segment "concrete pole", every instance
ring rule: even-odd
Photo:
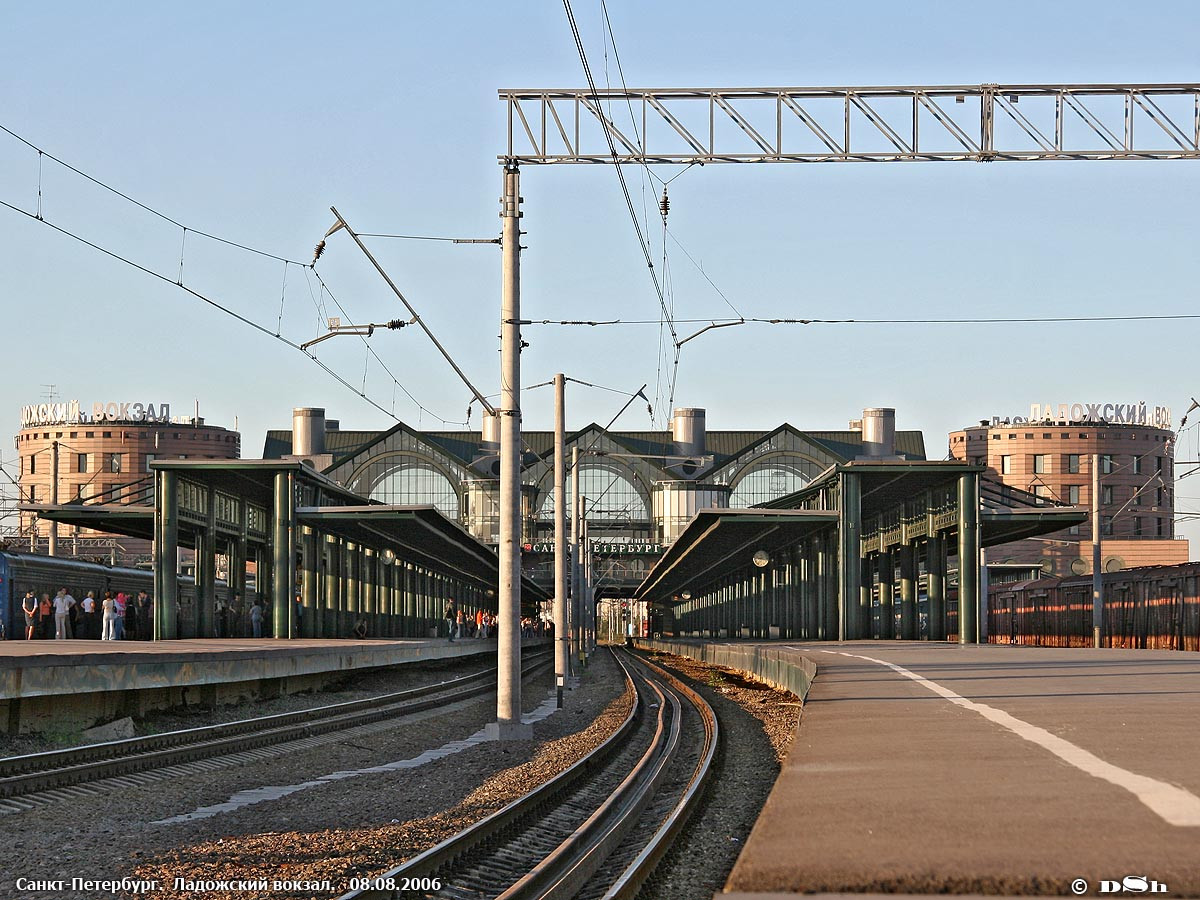
[[[572,487],[572,503],[571,512],[572,518],[571,533],[573,545],[571,579],[572,581],[569,630],[571,643],[570,650],[572,660],[579,659],[579,630],[582,622],[581,607],[582,587],[581,583],[583,542],[581,538],[581,520],[580,475],[578,447],[572,447],[572,471],[571,475]]]
[[[884,640],[893,640],[895,636],[894,579],[894,562],[892,552],[888,550],[883,550],[878,554],[879,574],[879,639]]]
[[[59,443],[56,439],[52,444],[52,473],[50,496],[51,504],[57,506],[59,502],[59,481],[60,447]],[[58,555],[58,523],[56,519],[50,519],[48,546],[48,555],[53,557]]]
[[[288,638],[293,636],[292,623],[294,619],[292,608],[295,577],[295,509],[294,476],[291,472],[276,472],[274,479],[273,553],[272,580],[272,612],[273,636],[277,638]]]
[[[1101,647],[1103,615],[1102,550],[1100,499],[1100,454],[1093,454],[1091,459],[1092,473],[1091,508],[1092,528],[1092,590],[1093,608],[1092,613],[1093,635],[1093,645],[1096,649]]]
[[[521,657],[520,634],[521,598],[521,504],[520,463],[521,456],[520,359],[520,217],[519,172],[516,163],[505,163],[501,215],[502,221],[501,394],[499,408],[501,432],[500,453],[500,508],[497,721],[488,726],[489,737],[498,740],[529,739],[532,735],[532,727],[521,722]]]
[[[927,558],[929,635],[930,640],[946,640],[945,570],[945,551],[944,540],[939,534],[929,537],[926,547]]]
[[[915,543],[909,542],[902,545],[899,551],[901,614],[901,636],[903,640],[910,641],[917,640],[919,635],[918,592],[918,570],[917,547]]]
[[[558,708],[563,707],[563,694],[569,669],[570,651],[566,608],[567,604],[566,500],[565,427],[565,376],[561,372],[554,377],[555,393],[554,483],[555,497],[554,532],[555,538],[555,586],[553,615],[555,639],[555,671]]]

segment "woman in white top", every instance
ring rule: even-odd
[[[102,602],[103,616],[103,629],[102,640],[115,640],[115,624],[118,617],[116,602],[111,591],[106,591]]]

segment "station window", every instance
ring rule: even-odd
[[[1164,459],[1161,455],[1156,458],[1156,472],[1161,473],[1163,470],[1163,465]]]
[[[86,431],[88,432],[85,432],[85,438],[89,439],[94,438],[94,432],[90,431]]]
[[[1041,502],[1051,499],[1050,489],[1047,485],[1034,485],[1033,493]]]
[[[1101,502],[1106,505],[1111,505],[1114,501],[1114,488],[1110,485],[1106,485],[1101,488],[1102,494]]]
[[[156,454],[146,454],[144,467],[144,471],[148,473],[152,471],[150,465],[156,458]]]
[[[1002,455],[1000,458],[1000,473],[1006,475],[1011,473],[1011,455]]]
[[[1134,518],[1134,534],[1137,536],[1141,536],[1143,533],[1143,522],[1142,517],[1138,516]]]
[[[1164,490],[1161,486],[1157,488],[1156,499],[1156,506],[1162,507],[1164,504]]]
[[[88,470],[88,454],[84,453],[79,453],[77,456],[77,471],[80,473],[86,473]]]
[[[29,456],[29,474],[36,474],[36,465],[37,459],[36,454]]]
[[[1080,470],[1080,454],[1067,454],[1065,458],[1065,463],[1064,468],[1067,473],[1072,474],[1079,474]]]
[[[1010,440],[1014,440],[1017,436],[1013,433],[1009,433],[1006,437]]]
[[[1110,474],[1113,472],[1114,464],[1114,457],[1110,454],[1103,454],[1100,458],[1102,474]]]
[[[1079,505],[1081,501],[1081,489],[1079,485],[1071,485],[1067,487],[1067,501],[1073,505]]]
[[[72,439],[76,439],[78,436],[78,432],[69,432],[69,437]]]
[[[1164,537],[1164,520],[1161,518],[1156,518],[1156,532],[1158,537]]]
[[[1134,455],[1132,462],[1132,470],[1133,474],[1142,474],[1142,457]]]
[[[113,473],[120,473],[122,470],[122,463],[121,454],[117,453],[110,454],[109,465],[109,471]]]
[[[1001,435],[999,433],[995,433],[991,436],[993,440],[999,440],[1001,439]]]
[[[1053,435],[1052,433],[1043,433],[1043,439],[1052,439]]]
[[[1113,535],[1113,516],[1102,516],[1102,532],[1104,536],[1109,536]]]
[[[1077,535],[1081,534],[1081,530],[1079,525],[1073,525],[1068,529],[1068,533],[1072,535]]]
[[[1033,456],[1033,472],[1036,474],[1046,474],[1048,471],[1048,456],[1045,454],[1037,454]]]

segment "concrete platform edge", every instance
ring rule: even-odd
[[[690,658],[710,664],[723,666],[742,672],[776,688],[789,691],[804,701],[817,671],[816,663],[793,648],[681,640],[652,639],[635,641],[635,645],[643,649],[656,650]]]

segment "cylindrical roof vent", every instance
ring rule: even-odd
[[[673,411],[672,426],[672,440],[676,455],[685,456],[701,456],[705,453],[706,445],[705,408],[678,408]]]
[[[863,453],[867,458],[887,458],[895,456],[895,410],[891,408],[871,408],[863,410],[862,429]]]
[[[482,443],[485,448],[496,450],[499,448],[501,435],[501,424],[499,415],[490,413],[485,411],[483,415],[482,426]]]
[[[325,453],[325,410],[321,408],[293,408],[293,441],[292,454],[299,456],[311,456]]]

